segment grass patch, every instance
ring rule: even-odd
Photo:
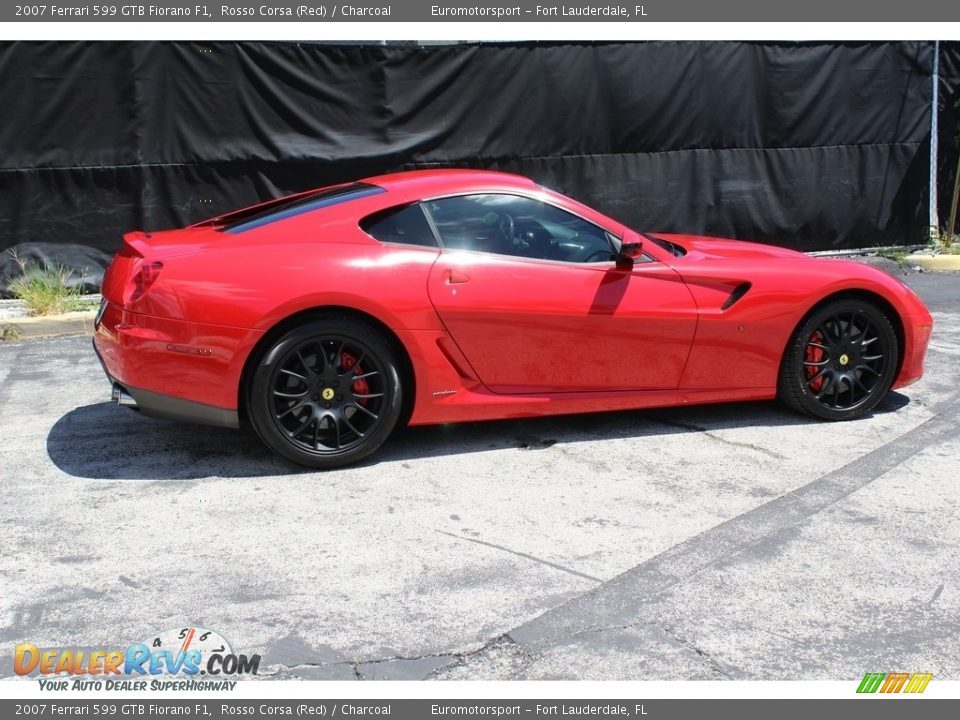
[[[906,264],[905,260],[908,255],[908,253],[904,251],[882,251],[877,254],[881,257],[894,261],[900,265],[904,265]]]
[[[80,286],[71,286],[69,281],[73,271],[64,266],[23,260],[13,253],[14,259],[20,270],[20,276],[10,281],[10,288],[15,297],[23,301],[31,314],[38,315],[56,314],[85,309],[91,303],[81,300],[82,290]]]
[[[941,254],[960,255],[960,238],[955,236],[953,241],[950,245],[943,244],[939,249]]]
[[[0,331],[0,337],[4,342],[11,341],[15,341],[20,339],[22,335],[21,330],[15,325],[9,324],[11,325],[4,325]]]

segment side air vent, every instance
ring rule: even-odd
[[[745,282],[738,285],[731,293],[721,307],[721,310],[726,310],[733,306],[737,302],[748,292],[751,287],[751,283]]]

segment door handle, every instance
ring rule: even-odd
[[[448,269],[444,271],[444,279],[446,284],[461,284],[469,281],[469,276],[461,271]]]

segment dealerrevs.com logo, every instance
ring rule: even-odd
[[[918,694],[923,693],[933,676],[933,673],[917,673],[896,672],[892,673],[866,673],[859,685],[856,692],[870,694],[874,693],[891,694],[901,693],[910,694]]]
[[[14,669],[17,675],[37,678],[43,690],[233,690],[238,676],[257,675],[261,657],[257,654],[247,655],[235,653],[228,642],[218,632],[198,627],[185,627],[162,632],[151,638],[125,647],[96,649],[42,648],[30,643],[17,644],[14,653]]]

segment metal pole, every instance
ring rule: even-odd
[[[930,240],[934,239],[938,232],[940,224],[939,219],[938,194],[938,170],[937,165],[939,149],[938,144],[939,68],[939,39],[933,43],[932,81],[931,96],[931,135],[929,169],[929,216]]]

